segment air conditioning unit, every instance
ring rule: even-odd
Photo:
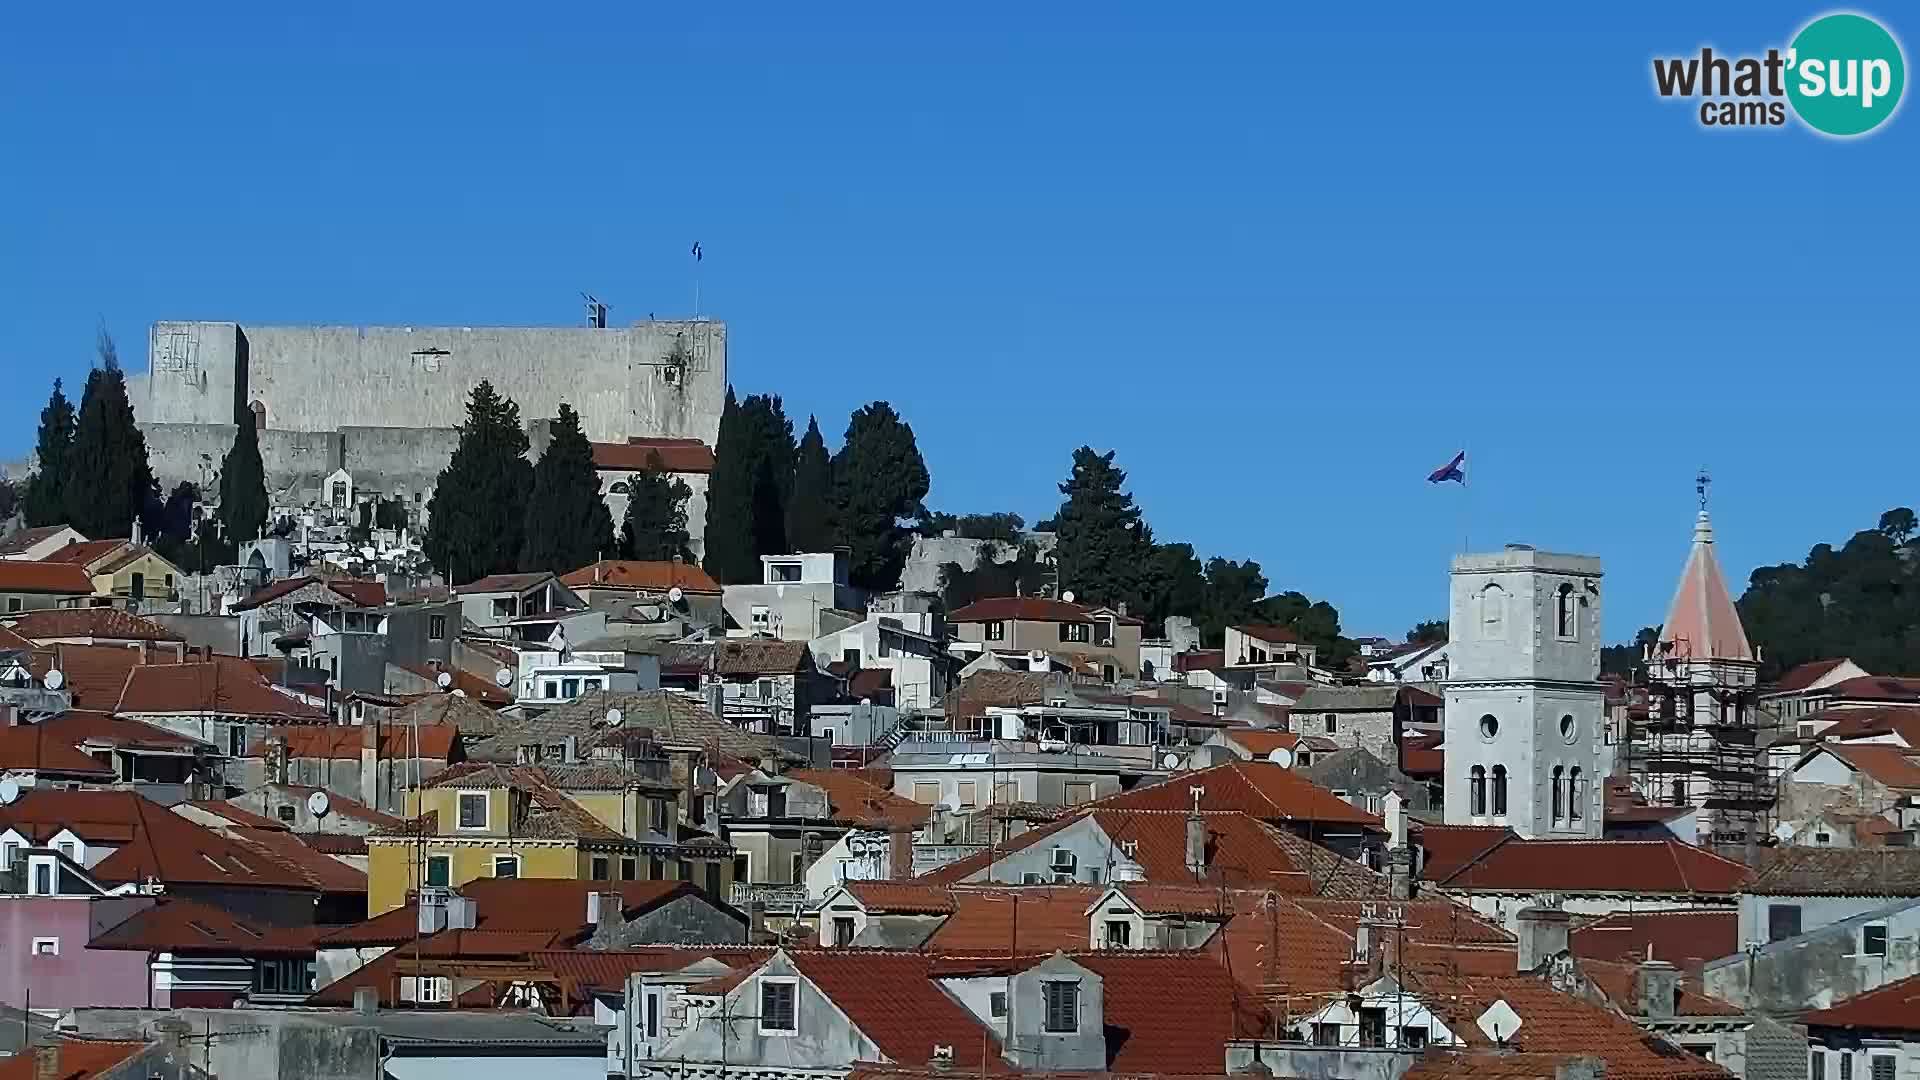
[[[1072,873],[1077,866],[1077,858],[1072,850],[1064,848],[1054,848],[1051,854],[1051,866],[1056,871]]]
[[[1036,885],[1043,884],[1045,879],[1042,875],[1036,872],[1027,872],[1022,874],[1022,884],[1027,885]]]
[[[1228,691],[1223,688],[1217,688],[1212,691],[1212,702],[1217,706],[1225,706],[1228,702]]]

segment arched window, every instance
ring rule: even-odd
[[[1581,768],[1576,766],[1571,768],[1569,775],[1568,790],[1568,816],[1570,821],[1580,821],[1582,817],[1582,803],[1584,799],[1584,788]]]
[[[249,408],[253,414],[255,425],[257,431],[265,431],[267,424],[267,414],[266,407],[262,401],[255,400],[250,403]]]
[[[1508,779],[1507,770],[1504,765],[1495,765],[1492,770],[1492,814],[1497,817],[1505,816],[1508,812]]]
[[[1486,770],[1481,766],[1476,765],[1471,768],[1469,789],[1470,797],[1470,813],[1476,817],[1485,816],[1487,807]]]
[[[1557,822],[1563,819],[1565,806],[1564,789],[1564,771],[1562,767],[1556,765],[1551,772],[1551,817],[1553,821]]]
[[[1679,806],[1689,805],[1686,777],[1675,777],[1671,783],[1671,791],[1672,805]]]
[[[628,483],[623,481],[619,481],[612,484],[609,490],[611,494],[620,495],[625,495],[629,494],[630,490]]]
[[[1555,593],[1555,618],[1556,632],[1559,637],[1567,639],[1577,639],[1577,621],[1575,617],[1575,604],[1572,585],[1562,583]]]
[[[1478,596],[1481,637],[1486,640],[1500,640],[1504,638],[1504,622],[1506,599],[1504,590],[1498,584],[1489,584]]]

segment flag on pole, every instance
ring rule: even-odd
[[[692,244],[691,253],[696,262],[703,261],[703,252],[702,245],[697,241]]]
[[[1430,483],[1453,481],[1464,485],[1465,481],[1464,464],[1466,453],[1464,450],[1459,452],[1445,465],[1431,473],[1427,478]]]

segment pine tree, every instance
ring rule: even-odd
[[[64,523],[67,515],[66,492],[76,420],[74,408],[64,394],[62,380],[56,379],[52,393],[41,414],[36,453],[37,471],[29,480],[21,503],[26,525],[33,527]]]
[[[841,450],[833,459],[835,517],[841,543],[850,548],[849,579],[858,587],[876,591],[896,588],[912,545],[912,531],[901,523],[927,517],[923,500],[930,489],[930,476],[910,428],[886,401],[876,401],[852,413]]]
[[[65,485],[66,521],[91,539],[128,536],[134,522],[158,502],[155,482],[149,465],[144,437],[137,427],[112,339],[103,332],[99,340],[100,366],[90,372],[78,412]]]
[[[601,493],[591,446],[582,429],[578,413],[563,402],[547,448],[532,471],[532,492],[527,504],[524,542],[519,566],[525,571],[548,570],[561,574],[585,566],[609,554],[613,548],[613,525]]]
[[[816,418],[810,416],[809,424],[796,452],[793,489],[788,507],[787,539],[795,552],[823,552],[832,550],[836,543],[832,514],[832,476],[831,463]]]
[[[262,536],[268,519],[269,505],[254,413],[248,408],[239,411],[235,440],[222,462],[218,516],[223,536],[230,543],[237,545]]]
[[[715,446],[715,466],[710,478],[704,537],[704,568],[718,583],[729,584],[757,582],[760,578],[752,544],[752,498],[754,462],[733,390],[729,385]]]
[[[644,470],[630,478],[628,499],[620,537],[621,558],[647,561],[692,560],[685,506],[692,492],[685,482],[666,473],[657,453],[650,453]]]
[[[1057,559],[1062,591],[1073,591],[1079,603],[1112,606],[1123,602],[1140,603],[1152,554],[1152,538],[1131,495],[1122,490],[1127,474],[1114,465],[1114,451],[1101,455],[1085,445],[1074,452],[1071,476],[1059,489],[1066,498],[1057,516]]]
[[[490,574],[512,572],[518,565],[533,469],[524,458],[530,446],[515,402],[499,394],[484,380],[472,392],[456,448],[446,469],[440,474],[428,510],[429,521],[423,549],[430,561],[453,583],[466,583]]]

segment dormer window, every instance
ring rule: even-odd
[[[1043,983],[1044,1016],[1043,1021],[1043,1031],[1047,1034],[1069,1035],[1079,1033],[1079,984],[1077,980],[1050,980]]]

